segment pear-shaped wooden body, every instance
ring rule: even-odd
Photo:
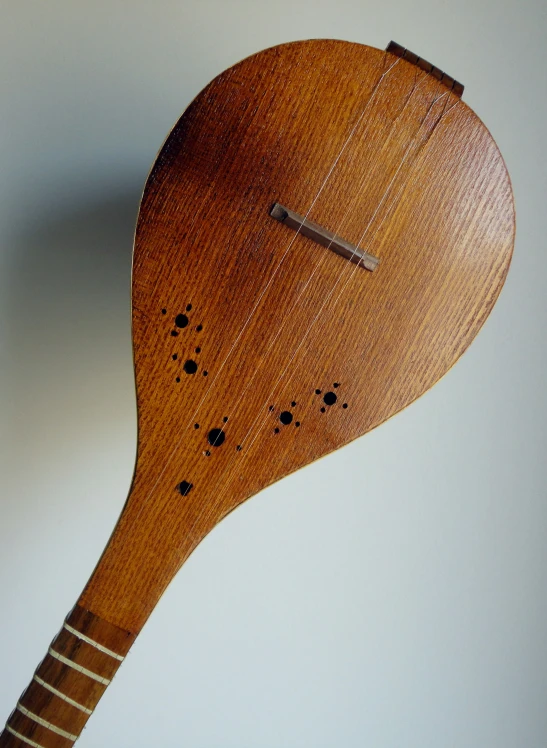
[[[280,46],[250,57],[217,77],[191,104],[165,141],[146,183],[136,230],[132,286],[134,355],[138,406],[138,453],[133,485],[119,524],[78,604],[124,630],[137,634],[174,574],[199,542],[226,514],[264,487],[374,428],[425,392],[453,365],[475,336],[495,302],[507,272],[514,239],[514,214],[510,183],[502,157],[484,125],[458,96],[418,66],[371,47],[336,41],[309,41]],[[380,266],[371,273],[273,219],[269,210],[277,201],[379,258]]]

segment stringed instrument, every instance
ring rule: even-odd
[[[77,738],[168,584],[198,544],[225,516],[264,487],[371,430],[425,393],[456,361],[472,341],[492,309],[508,271],[514,240],[514,206],[509,176],[497,146],[483,123],[461,99],[464,86],[434,66],[393,42],[385,51],[343,41],[313,40],[280,45],[247,58],[219,75],[194,99],[166,139],[149,174],[142,198],[135,235],[132,283],[132,327],[138,414],[138,447],[133,480],[120,519],[92,575],[9,718],[0,738],[0,747],[70,748]]]

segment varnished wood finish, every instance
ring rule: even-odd
[[[191,104],[165,141],[146,183],[136,230],[132,287],[134,355],[138,406],[138,454],[134,478],[121,519],[79,602],[77,622],[115,651],[126,652],[171,579],[201,540],[228,513],[262,488],[372,429],[420,396],[454,364],[476,335],[498,296],[509,266],[514,237],[514,213],[510,183],[501,155],[486,128],[456,93],[419,66],[393,54],[360,45],[328,40],[286,44],[255,55],[219,75]],[[272,219],[268,212],[278,201],[382,260],[372,274]],[[83,682],[47,657],[39,671],[94,707],[103,686]],[[55,641],[67,654],[111,677],[118,664],[65,632]],[[25,702],[76,731],[86,715],[49,701],[34,685]],[[12,720],[45,747],[66,745],[16,714]],[[0,746],[20,744],[4,731]]]

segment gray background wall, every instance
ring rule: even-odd
[[[393,37],[466,83],[465,99],[488,124],[507,161],[516,193],[518,232],[514,262],[499,303],[469,352],[431,392],[376,431],[264,492],[232,515],[207,538],[170,587],[81,738],[81,748],[165,746],[277,748],[374,746],[378,748],[545,748],[547,734],[546,322],[546,54],[547,6],[544,0],[305,1],[193,2],[98,0],[87,2],[20,0],[0,5],[0,312],[2,443],[0,530],[0,719],[5,719],[93,568],[122,506],[132,473],[136,431],[129,330],[128,291],[132,234],[141,188],[160,143],[191,98],[219,71],[261,48],[292,39],[332,36],[383,47]]]

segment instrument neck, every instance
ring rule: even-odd
[[[0,748],[16,745],[28,745],[40,748],[68,748],[76,741],[103,694],[110,683],[135,639],[135,635],[109,623],[77,605],[70,613],[37,669],[30,684],[20,698],[6,725],[5,729],[0,735]]]

